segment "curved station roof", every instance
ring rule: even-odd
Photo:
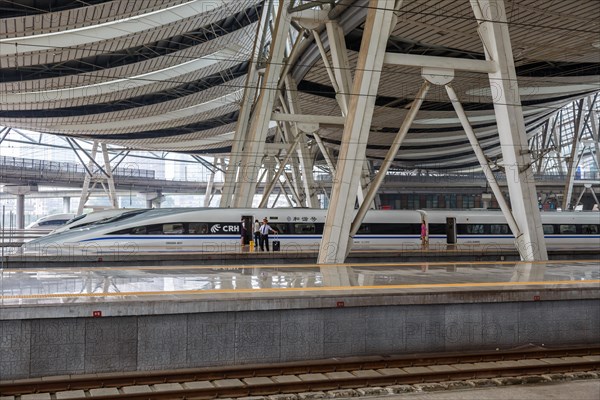
[[[138,149],[227,154],[230,150],[247,81],[247,75],[256,44],[264,46],[256,51],[268,58],[269,34],[258,37],[261,14],[273,2],[253,0],[51,0],[0,1],[0,125],[100,141]],[[600,90],[600,5],[597,0],[505,0],[507,15],[528,136],[535,135],[544,122],[566,103]],[[469,0],[407,0],[397,13],[398,21],[387,44],[387,52],[485,61],[485,53]],[[443,87],[432,87],[395,160],[398,166],[432,168],[464,168],[478,163]],[[331,56],[324,24],[316,22],[310,27],[293,21],[290,28],[307,38],[287,69],[297,83],[299,106],[303,114],[341,116],[334,89],[312,31],[321,36],[325,51]],[[386,64],[382,75],[366,155],[374,160],[383,158],[417,93],[422,81],[418,68]],[[487,157],[501,156],[492,101],[494,94],[485,73],[457,72],[453,84]],[[352,71],[356,63],[368,8],[367,0],[310,2],[324,4],[343,31]],[[340,144],[343,126],[321,124],[319,134],[327,146],[334,149]]]

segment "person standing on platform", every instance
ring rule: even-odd
[[[261,251],[264,251],[265,247],[267,252],[271,250],[269,250],[269,246],[268,237],[270,232],[277,233],[279,233],[277,231],[273,229],[268,225],[268,221],[266,217],[265,219],[264,217],[262,226],[260,228],[260,245]]]
[[[254,247],[257,251],[258,250],[260,241],[260,236],[261,232],[260,231],[261,225],[258,219],[256,219],[254,223],[253,235],[254,239]]]
[[[244,218],[242,216],[240,228],[241,236],[241,246],[245,246],[246,242],[247,229],[246,228],[246,222]]]
[[[421,239],[422,247],[426,247],[428,245],[428,241],[427,226],[426,222],[423,220],[421,224],[421,235],[420,233]]]

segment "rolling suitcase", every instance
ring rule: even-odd
[[[280,241],[278,240],[273,240],[272,245],[273,251],[280,251]]]

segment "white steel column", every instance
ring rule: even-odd
[[[332,176],[332,181],[335,180],[336,170],[335,165],[328,150],[324,145],[320,136],[317,132],[314,132],[313,135],[318,147],[320,150],[328,166],[330,171],[330,175]]]
[[[573,112],[574,120],[573,135],[571,145],[571,151],[568,160],[566,181],[563,193],[564,195],[562,205],[562,210],[567,210],[571,204],[571,200],[576,169],[579,160],[577,156],[580,135],[583,124],[583,117],[584,99],[582,99],[577,102],[573,102]]]
[[[290,24],[290,19],[287,9],[287,4],[279,3],[273,34],[270,56],[261,86],[259,96],[254,108],[248,132],[248,139],[245,143],[243,156],[241,162],[242,175],[238,187],[234,203],[236,207],[251,207],[257,184],[257,179],[261,165],[261,160],[264,154],[265,142],[268,133],[270,118],[277,95],[279,79],[283,66],[287,35]]]
[[[296,206],[300,206],[302,203],[301,199],[291,180],[290,176],[284,170],[283,174],[284,178],[284,181],[289,189],[296,203]]]
[[[314,169],[313,159],[311,155],[311,152],[307,144],[307,140],[306,135],[301,126],[300,125],[298,135],[300,139],[300,144],[297,150],[302,176],[302,182],[304,186],[304,190],[306,195],[305,201],[305,206],[309,208],[313,208],[317,206],[318,202],[316,195],[314,176],[313,168]]]
[[[369,208],[369,204],[373,201],[390,167],[418,112],[428,92],[430,85],[426,80],[416,96],[407,115],[404,119],[401,126],[394,139],[381,165],[377,174],[371,183],[366,194],[364,201],[360,207],[351,225],[350,235],[347,253],[349,253],[352,239],[358,230]]]
[[[352,79],[351,70],[346,47],[343,30],[334,20],[326,23],[327,34],[329,39],[329,47],[332,59],[333,69],[333,73],[337,84],[338,90],[336,97],[342,111],[342,116],[347,116],[349,104],[349,96],[352,85]]]
[[[241,105],[231,150],[229,157],[229,162],[224,177],[220,207],[226,208],[231,206],[233,201],[233,195],[239,173],[239,165],[242,158],[242,151],[248,130],[251,108],[256,92],[256,87],[258,80],[258,72],[253,64],[248,73],[248,77],[246,81],[246,89],[244,92],[244,98]]]
[[[25,225],[25,194],[17,194],[16,203],[16,228],[19,229],[24,229]]]
[[[579,205],[582,198],[585,193],[585,192],[589,190],[591,194],[594,199],[595,203],[600,208],[600,204],[592,186],[593,185],[589,183],[585,183],[583,188],[576,202],[575,202],[573,207],[575,208]]]
[[[594,152],[593,152],[595,157],[594,160],[599,172],[600,170],[600,139],[599,126],[598,126],[600,122],[599,117],[595,110],[596,103],[598,100],[597,95],[590,103],[590,131],[592,139]]]
[[[294,123],[294,133],[298,142],[297,153],[298,158],[302,175],[301,181],[303,185],[303,189],[305,196],[305,206],[311,208],[315,206],[317,200],[314,191],[314,179],[312,158],[306,142],[305,130],[314,131],[318,129],[318,124],[306,124]],[[294,114],[303,114],[299,106],[297,84],[292,77],[289,75],[285,77],[286,93],[289,111]]]
[[[205,207],[209,207],[212,196],[213,189],[216,172],[217,171],[216,167],[219,163],[219,159],[217,158],[215,162],[215,169],[211,170],[211,171],[207,184],[204,198],[203,205]],[[222,196],[221,201],[223,201],[223,197]]]
[[[565,174],[565,169],[566,165],[561,155],[562,151],[563,144],[562,140],[563,136],[562,134],[563,118],[563,112],[561,111],[557,117],[559,121],[555,126],[552,132],[553,138],[556,148],[556,149],[553,153],[555,160],[556,165],[558,168],[560,174],[563,175]]]
[[[366,148],[383,64],[387,41],[397,19],[394,13],[395,8],[401,6],[402,0],[370,0],[368,12],[356,69],[356,73],[350,97],[349,108],[342,139],[336,177],[333,187],[330,206],[327,216],[317,263],[336,263],[344,261],[350,237],[351,222],[355,212],[354,204],[366,152]]]
[[[509,206],[503,196],[502,192],[490,167],[485,155],[473,130],[471,125],[454,89],[448,83],[445,87],[454,108],[478,160],[486,177],[488,183],[495,197],[511,230],[517,241],[522,234],[519,229],[519,227],[514,218]],[[520,253],[524,250],[521,246],[517,246]],[[528,254],[520,254],[523,260]]]
[[[282,173],[284,172],[285,167],[294,153],[295,149],[299,142],[298,138],[295,138],[294,142],[286,152],[286,156],[282,162],[280,162],[280,165],[274,176],[266,186],[264,190],[263,197],[258,207],[263,208],[267,206],[269,197],[276,185],[278,183]]]
[[[113,175],[107,148],[106,144],[102,143],[101,146],[104,162],[104,168],[106,176],[108,188],[108,193],[109,199],[113,208],[118,208],[118,198],[117,198]]]
[[[220,203],[220,207],[226,208],[231,206],[233,202],[233,195],[235,187],[239,174],[239,165],[242,158],[242,152],[247,135],[252,109],[255,99],[259,82],[259,75],[258,71],[260,59],[263,51],[262,44],[266,37],[270,14],[271,5],[271,1],[265,1],[260,21],[257,28],[256,37],[254,44],[254,50],[245,85],[244,95],[240,109],[228,165],[224,175],[224,179]]]
[[[77,212],[77,216],[78,215],[82,214],[85,204],[88,200],[90,195],[90,190],[89,185],[90,185],[93,173],[94,164],[92,160],[95,159],[98,147],[98,142],[94,140],[92,148],[90,159],[88,163],[88,167],[86,169],[86,176],[85,176]],[[77,152],[74,147],[73,150],[77,155]],[[80,159],[82,163],[84,162]]]
[[[68,196],[64,196],[63,199],[63,213],[70,213],[71,204],[71,198]]]
[[[471,0],[471,5],[479,24],[478,30],[483,42],[487,59],[495,62],[497,70],[489,73],[490,87],[494,89],[493,100],[502,152],[513,213],[522,234],[517,240],[519,251],[524,261],[548,260],[537,199],[537,194],[533,177],[532,162],[527,142],[526,133],[510,39],[506,14],[503,0]]]
[[[332,60],[332,68],[329,67],[329,63],[325,49],[316,31],[312,31],[318,46],[324,63],[336,94],[336,99],[344,117],[348,115],[349,100],[352,87],[352,75],[345,42],[343,30],[336,21],[327,21],[326,28],[329,41],[329,48]],[[366,191],[370,183],[370,171],[367,158],[365,158],[359,185],[357,189],[357,201],[360,207],[363,203]]]
[[[377,209],[381,209],[381,201],[379,193],[376,193],[372,203],[372,208]],[[371,160],[366,160],[366,164],[368,169],[369,169],[369,175],[371,176],[375,176],[375,169],[374,162]]]

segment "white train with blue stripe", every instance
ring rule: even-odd
[[[320,246],[327,210],[294,208],[258,209],[176,208],[170,209],[153,209],[118,221],[88,226],[50,235],[26,243],[23,248],[24,253],[67,255],[74,254],[98,255],[120,253],[130,254],[141,252],[241,252],[241,228],[243,219],[247,232],[246,244],[252,240],[253,223],[266,217],[271,227],[280,233],[275,237],[271,235],[271,240],[279,240],[281,251],[317,250]],[[439,209],[441,210],[370,210],[354,238],[353,249],[403,249],[418,248],[421,244],[421,222],[426,221],[429,245],[448,243],[448,235],[455,235],[457,244],[509,245],[514,243],[513,236],[501,212],[484,210],[460,211]],[[598,248],[600,244],[600,212],[542,212],[543,229],[548,247],[559,246]]]

